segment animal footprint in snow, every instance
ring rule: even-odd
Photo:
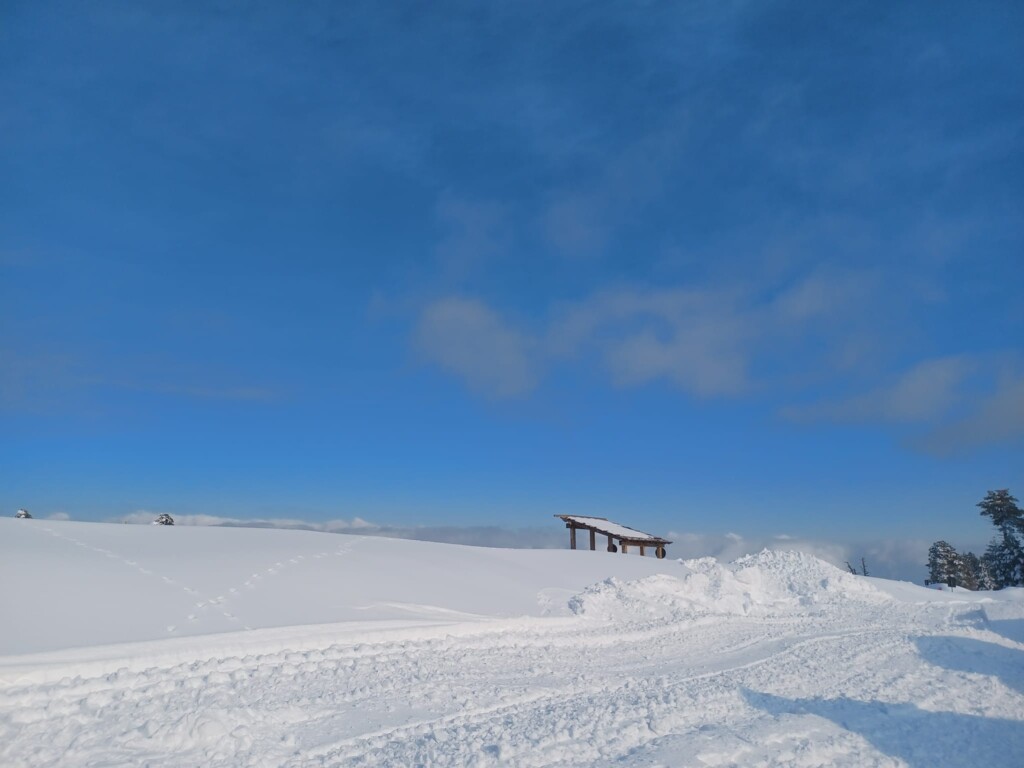
[[[191,614],[186,618],[190,621],[194,622],[198,620],[198,618],[196,614]]]
[[[174,580],[169,577],[163,575],[162,579],[165,583],[170,584],[174,584]]]
[[[176,631],[176,626],[174,625],[170,625],[166,628],[168,632],[172,633]]]

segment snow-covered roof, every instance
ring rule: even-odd
[[[612,536],[613,538],[626,539],[637,541],[646,541],[672,543],[662,538],[610,521],[605,518],[573,515],[555,515],[568,523],[572,522],[579,526],[593,529],[600,533]]]

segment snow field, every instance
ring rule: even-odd
[[[172,604],[120,605],[155,615],[121,625],[126,645],[79,647],[65,635],[43,654],[14,653],[0,659],[0,764],[7,766],[182,765],[241,766],[1020,766],[1024,755],[1024,645],[1015,633],[1024,621],[1024,601],[1017,590],[986,596],[943,592],[852,576],[806,555],[764,552],[724,566],[708,559],[683,563],[586,552],[500,552],[408,542],[390,559],[389,542],[321,534],[199,530],[186,541],[204,554],[231,540],[222,533],[258,534],[250,552],[233,564],[252,574],[255,561],[290,562],[281,552],[344,550],[306,582],[299,573],[310,557],[291,565],[307,614],[334,619],[340,623],[307,627],[278,625],[280,593],[264,591],[265,604],[245,604],[246,621],[269,628],[210,635],[166,636]],[[0,541],[34,541],[51,577],[69,578],[88,558],[66,558],[65,542],[48,533],[23,529]],[[177,561],[198,591],[216,596],[231,579],[216,567],[185,567],[179,550]],[[164,568],[163,543],[144,530],[136,562],[149,570]],[[40,636],[55,625],[43,606],[14,617]],[[92,547],[116,551],[102,542],[106,525],[67,532]],[[359,582],[343,599],[320,583],[328,577]],[[8,647],[24,640],[4,628],[0,640]],[[366,604],[380,620],[356,619]]]

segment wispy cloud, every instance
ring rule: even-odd
[[[153,364],[127,360],[118,360],[117,365],[106,370],[85,354],[68,352],[29,353],[9,348],[0,348],[0,409],[35,411],[62,411],[75,397],[86,397],[96,393],[134,392],[175,398],[263,403],[277,399],[280,395],[279,390],[260,384],[235,384],[222,372],[204,371],[191,364],[186,371],[171,363],[154,368]]]
[[[526,395],[553,365],[590,357],[598,359],[616,386],[634,387],[664,378],[686,393],[700,397],[737,396],[764,384],[759,368],[771,368],[794,347],[805,345],[828,325],[839,340],[851,332],[848,309],[861,294],[861,282],[852,278],[815,271],[774,291],[751,285],[714,283],[658,288],[624,287],[599,291],[578,301],[550,304],[547,322],[534,332],[516,327],[479,298],[448,297],[429,304],[419,319],[415,342],[426,358],[466,380],[475,390],[505,396]],[[823,351],[815,358],[785,361],[791,369],[812,369],[829,362]],[[499,390],[497,377],[506,383]]]
[[[1004,375],[997,382],[994,391],[980,398],[968,414],[943,425],[914,440],[914,446],[927,452],[942,455],[964,453],[983,445],[1017,443],[1024,441],[1024,375]]]
[[[431,303],[421,313],[415,339],[416,347],[423,357],[463,379],[472,390],[485,396],[502,398],[525,394],[534,388],[538,377],[532,341],[523,333],[507,325],[498,314],[480,300],[467,298],[451,297]]]
[[[967,356],[952,356],[921,361],[894,377],[885,385],[845,399],[802,406],[791,406],[782,410],[786,418],[804,422],[826,421],[852,423],[911,423],[930,422],[945,416],[966,396],[962,386],[976,368],[976,363]]]
[[[767,287],[733,282],[658,288],[624,287],[600,291],[574,302],[551,302],[543,319],[517,324],[479,298],[447,297],[428,304],[420,316],[414,342],[423,358],[465,381],[471,390],[490,397],[508,398],[529,395],[556,366],[597,364],[615,387],[629,388],[664,379],[686,394],[697,398],[734,398],[757,393],[775,399],[779,415],[791,422],[881,425],[909,437],[907,444],[915,449],[943,455],[1018,439],[1024,432],[1024,384],[1009,352],[943,355],[919,360],[901,369],[890,370],[882,353],[887,341],[863,308],[878,305],[881,279],[873,272],[817,268],[798,278]],[[837,393],[811,402],[799,402],[810,391]]]

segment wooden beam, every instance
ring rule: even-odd
[[[627,552],[628,543],[624,540],[620,540],[621,550],[623,554],[626,554]]]
[[[644,543],[639,545],[640,550],[640,554],[642,557],[645,556],[645,547]]]
[[[589,532],[589,536],[590,550],[595,552],[596,548],[596,532],[592,527]]]
[[[571,525],[570,530],[570,548],[575,551],[576,548],[576,527]]]

